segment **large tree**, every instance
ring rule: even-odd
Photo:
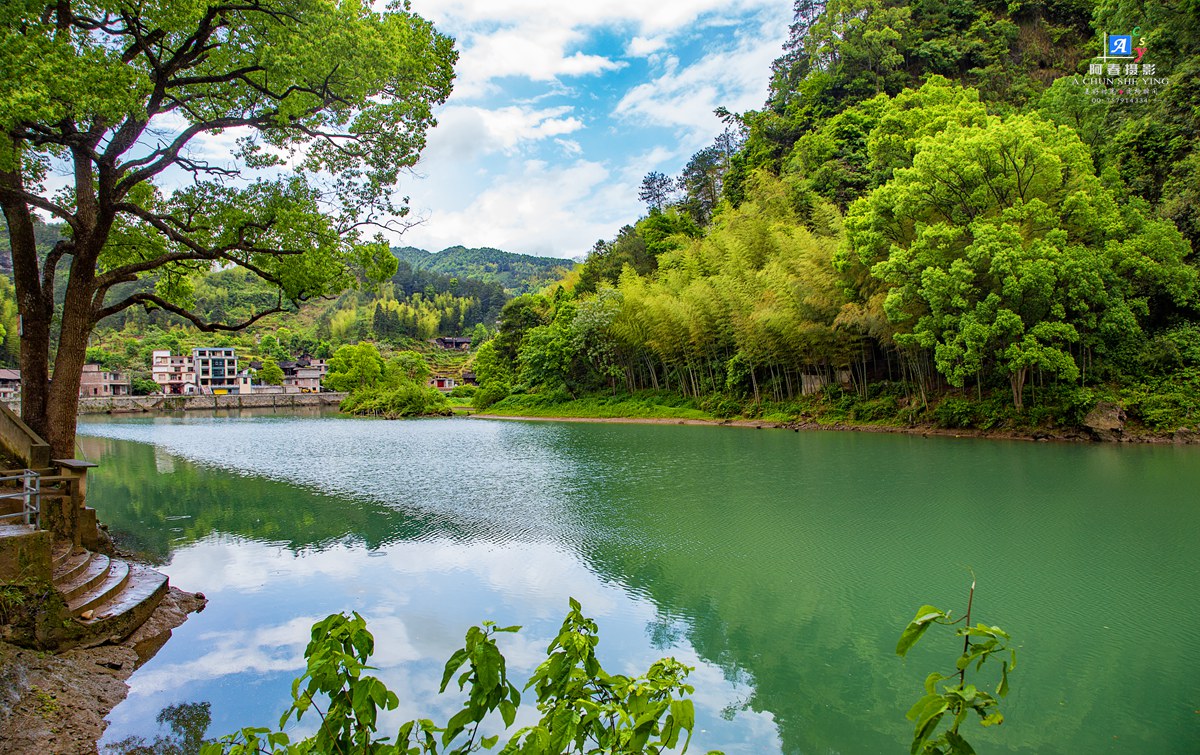
[[[1151,216],[1139,202],[1121,204],[1119,194],[1094,175],[1090,153],[1073,130],[1032,116],[1015,116],[968,126],[969,118],[946,118],[943,132],[918,140],[911,167],[898,167],[889,181],[853,204],[846,218],[847,242],[842,254],[852,254],[888,287],[883,309],[898,331],[894,340],[902,347],[933,350],[937,367],[954,386],[994,370],[1009,380],[1015,408],[1022,409],[1025,382],[1034,369],[1075,381],[1080,375],[1074,354],[1093,349],[1110,349],[1144,338],[1143,326],[1166,318],[1176,308],[1192,309],[1197,304],[1198,274],[1188,260],[1191,250],[1174,225]]]
[[[129,307],[163,308],[206,330],[233,330],[311,298],[345,289],[358,276],[385,277],[396,265],[380,235],[366,242],[362,232],[373,225],[403,222],[406,208],[392,198],[399,173],[415,164],[433,122],[432,107],[448,98],[453,80],[454,42],[397,2],[380,14],[367,3],[317,0],[10,0],[0,8],[0,197],[11,245],[21,327],[22,410],[26,422],[49,441],[55,454],[72,456],[79,382],[89,335],[96,323]],[[276,302],[242,323],[209,323],[189,309],[194,276],[221,266],[241,266],[276,287]],[[45,254],[35,247],[34,226],[38,213],[66,225],[66,238]],[[126,286],[147,277],[154,285]]]

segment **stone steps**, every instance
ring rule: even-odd
[[[94,611],[98,607],[110,602],[122,591],[129,579],[130,567],[127,562],[117,559],[111,559],[98,578],[93,578],[93,587],[85,589],[76,589],[76,597],[68,598],[68,609],[72,615],[82,617],[87,611]]]
[[[70,570],[70,576],[65,579],[55,578],[55,585],[69,603],[73,600],[88,592],[105,580],[109,574],[111,566],[111,559],[103,554],[92,554],[86,550],[79,567]]]
[[[52,553],[53,585],[64,596],[68,611],[82,631],[69,642],[70,646],[91,646],[122,640],[143,624],[161,601],[169,588],[166,576],[148,567],[79,548],[74,549],[59,545]]]

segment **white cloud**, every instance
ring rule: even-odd
[[[693,32],[700,26],[739,24],[747,15],[766,11],[779,15],[779,0],[665,0],[648,4],[642,0],[611,0],[601,3],[570,3],[548,4],[541,0],[434,0],[417,4],[416,11],[432,19],[440,30],[456,35],[460,53],[455,98],[461,101],[496,92],[493,80],[513,76],[548,82],[561,77],[589,76],[619,70],[625,63],[580,48],[599,30],[631,35],[625,53],[632,57],[644,57],[665,47],[672,36]]]
[[[451,105],[444,108],[438,115],[439,125],[430,134],[421,169],[429,170],[434,163],[451,160],[458,163],[499,151],[510,155],[529,143],[573,133],[584,128],[583,121],[571,115],[573,108],[567,105],[540,109],[521,104],[490,109],[480,107]]]
[[[470,33],[461,38],[461,53],[458,65],[455,98],[459,100],[467,99],[491,92],[490,80],[508,77],[523,77],[535,81],[547,82],[562,77],[595,75],[620,69],[625,64],[600,55],[588,54],[571,48],[584,40],[585,35],[573,28],[537,20],[484,33]]]
[[[492,246],[512,251],[548,256],[571,257],[586,253],[596,239],[611,236],[622,222],[628,222],[630,211],[636,212],[636,196],[632,207],[621,186],[612,183],[610,170],[601,163],[583,160],[563,165],[551,165],[539,160],[528,160],[519,168],[499,177],[476,194],[464,207],[431,212],[428,224],[411,229],[405,236],[404,243],[435,250],[459,243],[469,246]]]
[[[635,36],[630,42],[626,49],[626,54],[632,57],[646,57],[665,48],[668,42],[662,37],[646,38],[648,37]]]
[[[763,37],[777,31],[778,19],[764,18],[750,28],[735,34],[731,48],[709,54],[688,65],[679,65],[676,59],[667,60],[661,75],[628,91],[615,108],[614,115],[633,122],[681,129],[695,140],[705,140],[712,137],[716,124],[712,111],[721,105],[737,112],[760,107],[765,95],[770,64],[778,54],[777,46],[762,44]]]
[[[770,63],[777,56],[790,19],[790,6],[777,0],[678,0],[548,4],[541,0],[418,0],[414,9],[457,38],[461,55],[455,94],[441,113],[419,170],[426,179],[403,192],[411,196],[415,215],[426,222],[408,231],[399,242],[433,250],[461,244],[572,258],[585,254],[597,238],[609,238],[646,210],[636,195],[641,178],[652,169],[675,175],[693,152],[711,142],[722,127],[712,112],[719,105],[737,111],[760,107],[765,97]],[[633,76],[649,67],[654,78]]]
[[[496,23],[518,24],[533,19],[573,27],[587,26],[630,25],[644,32],[660,32],[688,26],[699,16],[716,13],[726,16],[738,16],[749,12],[779,6],[778,0],[661,0],[652,4],[641,0],[609,0],[595,3],[567,2],[550,4],[542,0],[419,0],[414,5],[417,12],[434,20],[473,25]]]
[[[582,146],[577,141],[562,139],[554,139],[555,143],[562,149],[564,155],[571,157],[576,157],[582,154],[583,150]]]

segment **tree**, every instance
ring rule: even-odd
[[[144,377],[133,377],[131,380],[131,391],[133,395],[149,395],[161,392],[162,389],[160,385],[152,379]]]
[[[453,78],[454,43],[405,7],[376,14],[368,4],[312,0],[259,0],[136,4],[121,0],[41,2],[4,3],[0,15],[0,202],[6,218],[22,327],[22,416],[62,456],[73,456],[78,387],[89,335],[98,322],[132,307],[173,311],[204,331],[237,330],[259,318],[344,289],[361,276],[383,280],[396,269],[381,235],[368,242],[361,233],[371,224],[401,227],[406,208],[392,199],[399,172],[415,164],[433,122],[432,107],[448,98]],[[274,288],[276,301],[239,323],[210,322],[192,310],[193,277],[217,267],[242,266]],[[45,213],[68,226],[68,236],[40,257],[33,237],[36,213]],[[222,135],[236,139],[219,161],[204,158],[202,140]],[[60,311],[55,306],[60,264],[70,260]],[[58,170],[69,173],[68,187],[56,192],[46,179]],[[117,288],[144,279],[153,286]]]
[[[686,165],[678,182],[678,187],[685,194],[681,206],[688,211],[699,225],[707,225],[721,198],[723,186],[723,176],[729,165],[730,152],[722,149],[720,144],[714,144],[695,153]]]
[[[396,353],[386,362],[384,369],[384,383],[393,386],[398,385],[402,382],[409,382],[424,385],[430,376],[431,372],[428,362],[421,354],[411,350],[404,350]]]
[[[670,177],[660,172],[652,171],[643,178],[638,196],[641,201],[646,202],[650,210],[662,210],[669,202],[674,190],[674,182]]]
[[[1155,308],[1194,306],[1197,292],[1197,271],[1186,262],[1190,248],[1172,223],[1148,217],[1139,205],[1119,206],[1114,193],[1094,175],[1090,155],[1073,130],[1034,117],[1018,116],[1006,119],[992,118],[983,126],[965,127],[951,119],[943,132],[922,141],[909,168],[896,168],[893,179],[853,204],[846,219],[847,245],[876,278],[889,285],[884,306],[888,319],[902,328],[895,340],[900,346],[933,350],[938,369],[953,385],[962,386],[967,377],[994,369],[1009,380],[1015,408],[1022,409],[1024,384],[1034,369],[1075,381],[1080,374],[1072,353],[1077,345],[1109,349],[1141,337],[1141,323],[1156,316]]]
[[[384,363],[375,344],[363,342],[356,345],[342,345],[327,362],[328,372],[324,380],[325,386],[334,391],[351,391],[362,388],[368,388],[377,384],[383,375]]]
[[[268,357],[264,359],[262,368],[258,370],[257,374],[261,382],[268,385],[282,385],[284,378],[284,374],[282,369],[273,358]]]

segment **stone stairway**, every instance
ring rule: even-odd
[[[169,588],[166,576],[148,567],[84,549],[61,544],[55,547],[52,558],[53,584],[66,600],[68,612],[82,628],[79,638],[72,645],[94,646],[108,642],[119,642],[143,624],[161,601]]]

